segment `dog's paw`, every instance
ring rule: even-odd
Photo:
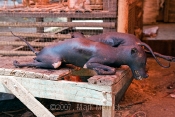
[[[13,63],[13,64],[17,69],[19,67],[20,63],[18,61],[14,60]]]
[[[94,68],[92,69],[96,71],[98,75],[103,75],[103,70],[98,68]]]
[[[98,68],[94,68],[92,69],[96,71],[98,75],[114,75],[116,71],[116,69],[115,68],[111,68],[105,69],[107,68],[102,69]]]

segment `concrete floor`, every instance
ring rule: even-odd
[[[144,29],[152,27],[158,26],[158,30],[157,35],[155,38],[147,38],[145,39],[152,40],[175,40],[175,23],[158,23],[154,25],[147,25],[142,28]]]
[[[143,27],[143,29],[147,29],[146,28],[158,26],[158,29],[156,37],[145,37],[141,40],[144,42],[148,44],[153,50],[153,51],[158,52],[162,54],[168,55],[171,56],[175,56],[175,45],[174,47],[175,43],[175,23],[158,23],[154,25],[148,25]]]

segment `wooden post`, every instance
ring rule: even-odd
[[[44,33],[44,27],[37,27],[37,33]],[[36,22],[44,22],[44,18],[36,18]]]
[[[128,32],[128,19],[129,9],[129,5],[128,0],[118,0],[118,19],[117,32],[121,32],[126,33]]]
[[[114,100],[112,106],[102,106],[102,117],[115,117],[115,102]]]
[[[164,15],[164,22],[168,22],[169,18],[169,8],[168,10],[169,6],[170,0],[166,0],[165,2]]]

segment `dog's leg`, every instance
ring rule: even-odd
[[[61,63],[63,62],[59,61],[52,64],[52,65],[55,69],[60,67],[58,66],[61,66]]]
[[[84,68],[87,68],[95,70],[99,75],[111,75],[115,74],[116,70],[115,68],[108,66],[98,63],[91,62],[87,62],[84,66]]]
[[[16,67],[34,67],[43,68],[54,69],[58,68],[61,64],[61,63],[59,60],[57,63],[53,63],[53,64],[49,62],[50,63],[43,62],[39,62],[37,61],[30,63],[21,64],[17,61],[13,61],[13,65]]]

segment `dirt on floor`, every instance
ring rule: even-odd
[[[153,58],[149,58],[147,63],[147,67],[149,76],[149,78],[140,81],[138,80],[133,80],[133,81],[125,94],[124,98],[120,103],[118,106],[118,110],[116,114],[116,117],[137,117],[139,116],[135,114],[140,114],[140,116],[138,117],[174,117],[175,115],[175,67],[175,63],[171,63],[171,67],[169,68],[163,68],[158,65]],[[168,62],[161,60],[162,64],[168,65]]]

